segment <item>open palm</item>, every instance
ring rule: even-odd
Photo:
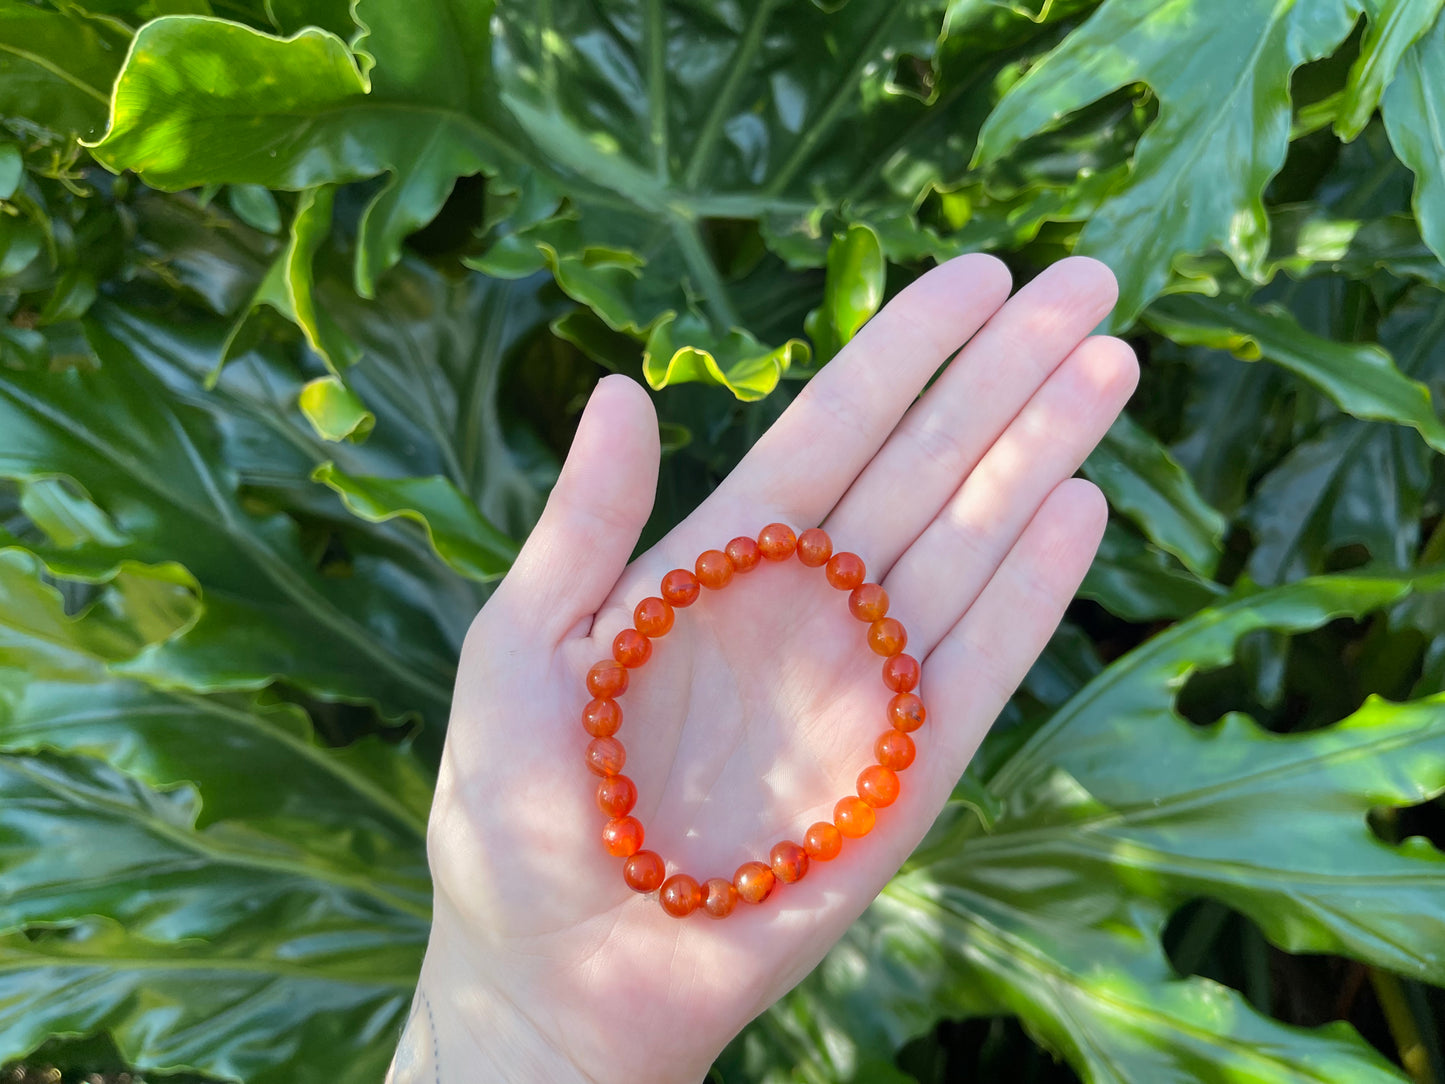
[[[489,1059],[495,1080],[698,1081],[723,1044],[810,969],[885,884],[938,814],[979,740],[1048,639],[1095,552],[1106,514],[1099,491],[1070,477],[1122,407],[1138,376],[1131,350],[1117,339],[1087,336],[1114,302],[1114,279],[1102,265],[1078,258],[1055,265],[1008,301],[1009,275],[996,259],[967,255],[930,272],[898,296],[817,376],[721,486],[657,546],[627,564],[652,505],[660,450],[648,396],[625,378],[606,378],[594,393],[547,509],[511,572],[474,624],[464,650],[430,836],[437,913],[423,981],[432,1028],[456,1027],[471,1043],[450,1056]],[[740,905],[726,921],[673,918],[623,885],[620,861],[603,852],[594,778],[583,765],[583,677],[666,572],[774,521],[827,528],[837,549],[857,552],[887,591],[925,673],[919,691],[930,709],[900,800],[880,812],[876,829],[759,906]],[[722,876],[825,819],[871,759],[888,694],[843,593],[797,562],[765,562],[721,592],[704,591],[631,680],[621,732],[649,848],[699,880]],[[452,1068],[470,1080],[478,1062]]]

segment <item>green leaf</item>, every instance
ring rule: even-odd
[[[1213,575],[1221,553],[1225,518],[1199,495],[1187,473],[1152,436],[1126,416],[1121,414],[1083,466],[1083,473],[1097,484],[1116,508],[1130,516],[1156,545],[1178,557],[1189,570],[1206,579]]]
[[[280,211],[273,196],[268,189],[258,185],[232,185],[227,194],[230,207],[243,222],[264,233],[279,234],[281,227]]]
[[[347,476],[330,463],[322,463],[312,476],[338,493],[351,512],[371,522],[383,522],[399,516],[420,524],[438,555],[457,572],[481,583],[499,578],[508,570],[517,552],[517,545],[484,519],[476,507],[444,477],[391,479]]]
[[[1358,418],[1388,421],[1416,429],[1431,447],[1445,452],[1445,427],[1435,413],[1428,388],[1401,373],[1387,352],[1375,344],[1335,342],[1307,332],[1285,309],[1271,305],[1257,308],[1228,298],[1208,298],[1198,295],[1178,295],[1159,300],[1148,312],[1146,321],[1176,342],[1227,349],[1244,360],[1267,359],[1286,368],[1319,389],[1346,412]]]
[[[286,302],[281,311],[293,319],[302,330],[309,344],[325,361],[334,374],[354,364],[359,356],[358,348],[341,330],[330,313],[317,303],[313,263],[318,249],[325,240],[331,224],[334,191],[329,185],[302,192],[292,224],[289,242],[283,257],[282,280]]]
[[[883,299],[886,273],[886,264],[878,234],[868,225],[853,224],[844,232],[835,236],[829,246],[822,304],[808,314],[804,327],[812,340],[814,356],[819,363],[830,361],[878,309]]]
[[[1334,124],[1335,133],[1346,143],[1357,138],[1372,118],[1388,88],[1395,79],[1401,61],[1415,43],[1435,25],[1445,4],[1445,0],[1364,0],[1370,20],[1359,55],[1352,66]]]
[[[657,390],[683,383],[698,382],[724,387],[741,401],[750,402],[766,397],[795,363],[807,364],[810,349],[802,340],[793,339],[776,348],[766,347],[745,331],[735,329],[716,343],[714,350],[688,344],[692,341],[708,341],[713,337],[695,320],[677,320],[668,315],[649,334],[644,357],[644,373],[649,386]]]
[[[256,688],[280,674],[320,696],[381,703],[394,716],[422,707],[439,716],[449,698],[456,628],[421,610],[408,590],[363,556],[356,559],[349,581],[322,576],[303,553],[296,525],[275,511],[254,515],[242,506],[234,471],[221,451],[225,422],[171,393],[141,359],[158,361],[167,336],[161,326],[128,326],[119,312],[90,327],[92,344],[102,363],[96,371],[33,372],[0,370],[0,475],[22,481],[59,476],[72,480],[109,515],[126,544],[46,553],[49,566],[96,579],[125,560],[153,565],[173,560],[186,568],[201,586],[206,610],[184,635],[148,650],[127,666],[156,680],[199,688]],[[382,646],[377,623],[407,626],[406,647]]]
[[[375,425],[375,415],[366,409],[360,398],[333,374],[309,381],[302,389],[298,398],[298,404],[308,420],[323,439],[334,442],[344,440],[363,441]]]
[[[1286,738],[1267,733],[1239,714],[1202,728],[1176,714],[1174,697],[1191,673],[1227,665],[1242,637],[1257,629],[1305,632],[1342,615],[1360,615],[1442,582],[1339,576],[1309,580],[1209,607],[1123,656],[1063,705],[989,780],[986,791],[998,811],[986,834],[972,814],[947,813],[900,875],[816,971],[736,1044],[731,1056],[757,1079],[854,1080],[859,1051],[892,1048],[944,1017],[1018,1014],[1034,1037],[1068,1060],[1085,1081],[1148,1084],[1162,1080],[1299,1082],[1398,1081],[1405,1079],[1345,1025],[1310,1030],[1287,1027],[1258,1014],[1238,994],[1205,979],[1178,977],[1157,940],[1170,912],[1190,899],[1212,897],[1249,915],[1273,942],[1290,951],[1336,953],[1437,983],[1445,972],[1445,858],[1420,840],[1386,846],[1367,822],[1374,807],[1410,805],[1445,790],[1445,732],[1437,725],[1445,697],[1398,705],[1375,699],[1338,725]],[[801,1063],[798,1077],[766,1070]]]
[[[304,713],[293,706],[159,690],[106,675],[105,665],[156,633],[140,595],[112,583],[114,598],[69,618],[59,593],[41,580],[38,561],[0,550],[0,643],[30,644],[28,659],[0,652],[0,828],[7,842],[0,883],[8,904],[0,921],[0,1060],[27,1056],[49,1036],[110,1032],[127,1063],[145,1069],[189,1069],[225,1078],[274,1081],[374,1080],[384,1067],[410,997],[427,934],[429,889],[422,843],[431,784],[408,749],[366,738],[341,751],[319,747]]]
[[[1400,61],[1398,75],[1388,88],[1380,105],[1387,133],[1397,155],[1415,173],[1416,181],[1412,204],[1424,240],[1439,259],[1445,262],[1445,180],[1439,167],[1441,148],[1445,146],[1445,119],[1440,106],[1445,89],[1445,20],[1437,20],[1433,28],[1411,46]]]
[[[494,107],[485,92],[489,5],[431,4],[418,7],[393,0],[363,0],[356,17],[366,28],[353,53],[335,34],[312,28],[283,40],[219,19],[181,16],[153,20],[141,29],[116,87],[110,128],[93,152],[111,170],[132,169],[154,187],[171,190],[215,182],[298,190],[390,173],[390,179],[368,204],[362,219],[356,266],[357,289],[369,297],[379,274],[399,260],[402,238],[434,217],[458,177],[490,167],[503,144],[490,127]]]
[[[52,12],[18,0],[0,0],[0,116],[22,117],[28,125],[56,139],[94,136],[104,126],[110,89],[125,54],[128,38],[101,22],[89,20],[72,11]]]
[[[1159,99],[1159,117],[1139,141],[1129,179],[1093,214],[1078,240],[1077,251],[1104,260],[1120,279],[1120,297],[1112,326],[1125,327],[1166,287],[1175,258],[1220,247],[1248,279],[1261,280],[1268,247],[1267,220],[1262,202],[1264,187],[1283,164],[1290,131],[1290,75],[1298,65],[1328,55],[1350,32],[1361,7],[1353,0],[1291,5],[1261,0],[1222,5],[1209,0],[1106,0],[1084,24],[1008,90],[981,132],[976,160],[990,162],[1061,117],[1136,81],[1146,83]],[[1388,20],[1410,0],[1379,0],[1374,9],[1375,20]]]
[[[0,141],[0,200],[8,200],[13,197],[24,177],[24,162],[21,149],[13,143]]]
[[[1435,456],[1429,447],[1402,428],[1337,416],[1322,422],[1259,481],[1244,513],[1257,542],[1246,566],[1256,582],[1271,584],[1326,570],[1346,546],[1364,546],[1375,567],[1407,570],[1414,564]],[[1445,375],[1445,352],[1440,349],[1445,333],[1445,314],[1438,305],[1438,296],[1431,291],[1418,301],[1400,304],[1381,325],[1380,336],[1400,358],[1400,367],[1407,376],[1436,383]]]
[[[1078,591],[1078,595],[1098,602],[1111,612],[1129,621],[1142,622],[1184,618],[1217,600],[1225,593],[1223,588],[1180,567],[1163,552],[1145,543],[1130,532],[1111,521],[1108,525],[1096,556]]]

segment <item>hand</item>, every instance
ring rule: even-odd
[[[659,456],[657,425],[647,394],[624,377],[606,377],[593,393],[548,506],[511,571],[474,623],[464,648],[429,836],[437,909],[417,1002],[393,1072],[394,1081],[592,1081],[596,1084],[699,1081],[721,1048],[748,1022],[802,978],[877,894],[934,821],[984,733],[1050,636],[1094,555],[1107,514],[1101,493],[1071,476],[1120,411],[1138,379],[1134,355],[1120,340],[1087,336],[1113,305],[1115,282],[1103,265],[1082,258],[1061,261],[1008,300],[1009,274],[997,259],[971,254],[934,269],[906,289],[813,379],[722,485],[656,547],[627,564],[653,503]],[[880,813],[874,831],[758,907],[741,903],[729,919],[673,918],[623,885],[620,861],[603,852],[594,778],[583,765],[583,676],[667,571],[771,522],[826,526],[837,549],[858,552],[908,631],[929,712],[900,800]],[[871,758],[888,694],[843,596],[817,572],[769,562],[684,610],[622,699],[624,741],[648,847],[700,881],[732,872],[830,813]],[[920,399],[922,388],[963,342],[968,344]]]

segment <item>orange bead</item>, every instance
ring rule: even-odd
[[[665,874],[665,865],[661,857],[654,851],[642,850],[629,857],[623,865],[624,882],[633,890],[642,893],[654,892],[662,885]]]
[[[832,542],[827,533],[819,528],[811,528],[804,531],[798,536],[796,547],[799,559],[806,567],[822,567],[832,555]]]
[[[728,542],[724,551],[736,572],[745,573],[753,570],[760,563],[762,556],[760,549],[756,541],[750,537],[740,536]]]
[[[837,827],[829,822],[818,822],[808,828],[804,841],[804,848],[811,859],[822,861],[830,861],[840,853],[842,845],[842,836]]]
[[[729,880],[722,878],[711,878],[703,886],[704,899],[703,906],[705,913],[712,918],[724,918],[729,916],[736,907],[739,897],[738,891]]]
[[[642,825],[635,817],[623,816],[610,821],[603,829],[602,838],[607,851],[615,857],[626,858],[635,854],[640,850],[645,832]]]
[[[809,858],[804,848],[792,841],[781,841],[773,847],[770,853],[770,865],[776,877],[786,883],[794,883],[800,880],[806,875],[809,865]]]
[[[674,609],[665,599],[650,597],[639,602],[634,611],[634,625],[641,634],[650,638],[657,638],[666,635],[674,626]]]
[[[879,764],[895,772],[906,770],[914,761],[916,754],[915,744],[908,734],[895,729],[891,729],[880,736],[875,744],[875,756]]]
[[[829,584],[835,588],[851,591],[862,584],[866,576],[866,567],[862,559],[856,554],[845,551],[834,554],[827,562],[825,569],[825,575]]]
[[[791,557],[796,549],[797,539],[792,529],[785,524],[774,523],[762,528],[757,540],[762,556],[770,561],[783,561]]]
[[[698,582],[708,589],[718,590],[729,584],[734,572],[733,567],[726,554],[719,550],[709,550],[703,552],[696,561],[695,569]]]
[[[871,831],[875,823],[876,817],[874,809],[859,797],[848,796],[839,800],[834,809],[834,823],[842,835],[849,838],[861,838]]]
[[[695,879],[686,874],[675,874],[661,885],[660,902],[664,910],[671,916],[680,918],[685,917],[703,905],[705,897],[702,888]]]
[[[876,654],[887,657],[901,653],[907,643],[907,634],[902,624],[893,618],[885,617],[871,623],[867,633],[868,645]]]
[[[917,686],[920,678],[920,668],[916,659],[907,654],[899,654],[885,660],[882,673],[884,685],[896,692],[909,692]]]
[[[611,818],[623,817],[630,813],[635,806],[637,799],[637,790],[633,781],[627,776],[618,774],[604,777],[598,784],[596,799],[599,809]]]
[[[924,704],[915,693],[899,693],[889,700],[886,711],[890,724],[899,731],[910,732],[919,729],[926,720],[927,714]]]
[[[620,773],[626,761],[625,749],[617,739],[612,737],[594,738],[587,747],[585,757],[588,768],[594,773],[601,776],[610,776]]]
[[[586,677],[586,685],[589,692],[596,698],[615,698],[626,691],[629,681],[627,669],[615,659],[605,659],[593,665]]]
[[[634,628],[628,628],[620,631],[614,639],[612,648],[614,659],[628,669],[637,668],[643,665],[650,659],[652,652],[652,645],[648,637]]]
[[[864,583],[853,590],[850,594],[848,602],[850,612],[859,620],[869,623],[882,619],[887,613],[889,602],[887,593],[880,585],[872,583]]]
[[[700,593],[700,586],[696,577],[691,572],[681,569],[676,569],[669,572],[662,578],[660,592],[664,600],[673,607],[686,607],[695,602]]]
[[[608,698],[599,698],[589,701],[582,713],[582,723],[587,733],[594,737],[609,737],[617,732],[622,720],[622,712],[616,701]]]
[[[766,900],[772,892],[776,883],[776,878],[772,869],[763,863],[754,861],[743,864],[736,872],[733,881],[740,898],[745,902],[751,904],[759,904]]]
[[[857,781],[857,794],[873,808],[884,808],[896,801],[900,792],[900,782],[897,775],[887,767],[875,764],[864,769],[860,774]]]

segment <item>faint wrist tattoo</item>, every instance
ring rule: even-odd
[[[392,1063],[392,1069],[387,1079],[388,1084],[442,1084],[439,1044],[432,1007],[425,991],[418,987],[407,1023],[404,1029]]]

